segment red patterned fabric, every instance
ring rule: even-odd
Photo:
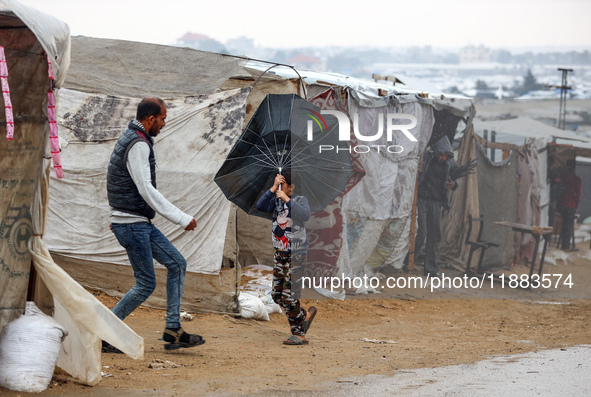
[[[309,247],[306,266],[304,275],[308,277],[329,277],[333,275],[339,255],[343,240],[347,236],[343,236],[342,196],[341,195],[327,206],[325,210],[313,213],[311,218],[307,223],[307,230],[309,242]],[[343,106],[342,102],[332,88],[309,100],[309,101],[324,110],[338,110],[349,116],[347,109]],[[352,152],[351,157],[353,171],[346,185],[345,194],[357,184],[365,174],[365,170],[360,160],[360,154]],[[353,146],[357,145],[357,140],[352,129],[350,144]]]

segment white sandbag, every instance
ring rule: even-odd
[[[0,382],[0,386],[13,390],[28,392],[41,392],[45,390],[51,381],[60,350],[62,340],[67,336],[67,330],[51,317],[46,315],[39,310],[33,302],[27,302],[24,315],[6,325],[0,335]]]
[[[268,292],[259,297],[264,305],[269,315],[275,313],[279,313],[279,314],[283,313],[281,306],[274,302],[274,301],[271,295],[271,291],[269,290]]]
[[[328,289],[318,287],[314,287],[314,290],[321,295],[331,299],[340,300],[345,300],[346,294],[344,290],[336,290],[332,291]]]
[[[240,316],[248,319],[250,318],[258,320],[269,321],[269,316],[267,310],[264,305],[260,298],[247,292],[241,292],[238,298],[240,310]]]

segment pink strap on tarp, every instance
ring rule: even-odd
[[[50,80],[55,80],[55,78],[53,69],[50,57],[48,56],[47,55],[48,69],[48,76]]]
[[[14,135],[14,124],[13,111],[12,104],[10,96],[10,90],[8,82],[8,69],[3,46],[0,46],[0,77],[3,96],[4,100],[6,121],[6,137],[8,140],[12,140]]]
[[[49,127],[50,135],[49,133],[52,160],[57,179],[63,179],[64,175],[62,167],[59,143],[58,131],[56,118],[55,101],[55,97],[53,91],[48,91],[48,115]]]

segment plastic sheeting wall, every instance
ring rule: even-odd
[[[0,29],[0,45],[4,46],[9,73],[8,77],[15,120],[14,140],[6,140],[6,121],[4,117],[4,102],[2,102],[0,125],[0,327],[24,313],[27,290],[31,265],[31,257],[26,243],[33,234],[31,209],[36,188],[42,176],[42,162],[49,131],[46,112],[46,99],[50,83],[47,72],[48,68],[43,49],[32,31],[20,28],[17,35],[7,29]],[[11,18],[14,25],[19,19]]]
[[[308,251],[305,276],[328,277],[335,275],[337,268],[337,262],[343,250],[346,238],[346,226],[343,211],[343,196],[339,196],[322,211],[312,214],[310,220],[306,223],[306,227],[310,244]],[[345,114],[350,119],[349,113],[341,101],[340,90],[331,89],[318,95],[309,101],[324,110],[337,110]],[[366,174],[361,162],[361,155],[353,152],[350,155],[353,172],[349,178],[344,194],[348,193]],[[355,146],[359,143],[351,128],[349,133],[351,146]]]
[[[489,160],[480,144],[476,142],[477,148],[476,153],[477,157],[478,189],[480,215],[484,217],[484,230],[482,240],[498,243],[500,247],[491,247],[486,252],[483,263],[483,268],[506,266],[510,264],[515,255],[514,240],[514,233],[510,228],[492,224],[496,221],[517,222],[517,205],[518,199],[517,184],[517,166],[516,155],[513,150],[509,157],[501,163],[495,165]],[[477,263],[476,258],[473,263]]]
[[[521,224],[539,226],[541,222],[540,199],[540,181],[538,155],[537,151],[533,145],[526,145],[516,149],[518,164],[518,182],[517,189],[518,193],[517,210],[517,222]],[[527,233],[515,233],[515,247],[519,255],[531,262],[535,246],[535,240],[531,234]]]
[[[59,88],[66,74],[69,57],[69,28],[61,21],[15,2],[4,0],[5,4],[11,7],[27,26],[13,16],[1,13],[0,18],[9,17],[10,24],[0,21],[3,27],[16,26],[16,33],[9,28],[0,30],[0,44],[8,48],[9,84],[12,90],[12,103],[15,116],[15,135],[12,141],[4,139],[5,130],[0,129],[0,184],[2,191],[0,198],[0,256],[1,260],[0,297],[0,328],[23,313],[32,261],[39,277],[34,285],[34,300],[45,313],[52,314],[54,303],[58,310],[54,317],[69,330],[68,351],[60,357],[59,366],[86,384],[94,384],[101,379],[100,369],[99,337],[109,341],[134,358],[143,358],[143,339],[137,335],[94,297],[63,272],[53,261],[42,239],[45,232],[48,195],[48,178],[50,167],[47,108],[47,92],[51,86],[48,78],[47,53],[54,62],[57,72],[55,86]]]
[[[431,135],[434,122],[432,107],[418,102],[414,102],[399,104],[393,101],[387,106],[369,108],[360,106],[353,98],[349,102],[350,115],[359,114],[359,130],[368,135],[378,131],[378,117],[384,118],[389,113],[401,113],[413,115],[417,118],[417,126],[409,131],[418,141],[412,142],[400,132],[394,133],[392,142],[387,142],[385,134],[379,140],[372,142],[359,141],[360,144],[375,145],[401,145],[404,149],[401,154],[379,152],[375,149],[360,156],[366,175],[345,197],[344,206],[347,225],[347,240],[349,251],[349,265],[352,273],[362,272],[365,265],[370,265],[372,269],[366,268],[370,272],[385,264],[400,268],[408,247],[411,215],[418,163],[421,155]],[[399,124],[407,124],[408,120]]]
[[[220,271],[230,205],[213,181],[213,177],[240,133],[245,112],[246,99],[251,89],[245,88],[205,96],[168,99],[163,97],[168,107],[167,124],[155,141],[158,189],[167,199],[197,220],[197,230],[188,232],[158,215],[154,222],[188,260],[188,271],[215,275]],[[59,120],[62,136],[67,143],[61,150],[65,176],[63,180],[52,180],[46,242],[52,252],[76,261],[82,267],[86,261],[108,264],[129,265],[126,253],[109,230],[109,209],[106,191],[106,171],[112,149],[119,135],[135,115],[138,99],[88,94],[69,90],[61,90]]]
[[[466,235],[468,230],[468,216],[479,217],[479,209],[478,168],[476,172],[460,179],[458,188],[450,193],[450,210],[443,213],[442,224],[442,236],[440,262],[451,264],[458,266],[461,270],[465,268],[469,254],[469,246],[465,244]],[[476,140],[473,125],[468,128],[463,137],[457,158],[457,164],[462,165],[473,159],[477,158]],[[472,242],[476,237],[478,231],[473,231]],[[474,259],[473,263],[478,263]]]
[[[581,196],[577,212],[580,214],[579,222],[583,222],[586,218],[591,217],[591,163],[577,162],[576,169],[576,173],[582,180],[581,192]]]

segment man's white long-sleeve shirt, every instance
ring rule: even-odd
[[[127,169],[141,196],[152,209],[172,222],[181,225],[184,229],[192,221],[193,217],[183,212],[171,203],[152,185],[149,160],[150,149],[147,142],[140,141],[133,145],[129,151],[126,163]],[[148,218],[124,212],[111,208],[110,215],[110,219],[111,223],[128,223],[149,222]]]

